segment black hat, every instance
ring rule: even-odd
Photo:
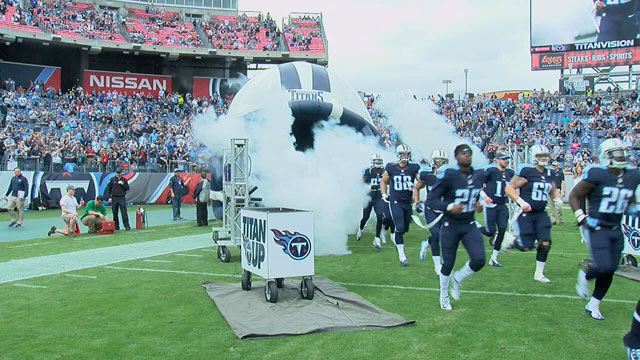
[[[115,171],[117,174],[122,173],[122,170],[119,168]]]
[[[509,154],[505,152],[498,152],[496,155],[496,159],[507,160],[509,160],[511,158]]]

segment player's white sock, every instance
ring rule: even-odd
[[[386,242],[386,230],[383,228],[382,228],[380,233],[380,237],[383,242]]]
[[[591,297],[589,302],[587,303],[586,307],[591,308],[599,308],[599,305],[601,300],[599,300],[593,297]]]
[[[437,265],[441,265],[441,260],[440,256],[432,256],[432,258],[435,266],[437,263]]]
[[[463,267],[459,270],[454,272],[453,276],[455,280],[459,283],[460,283],[466,278],[474,273],[475,273],[470,267],[470,263],[468,260]]]
[[[440,279],[440,296],[443,297],[448,297],[448,292],[450,276],[446,276],[442,274],[441,273],[439,277]]]
[[[404,252],[404,244],[397,244],[396,246],[398,253],[399,257],[401,260],[406,259],[406,256]]]
[[[546,263],[547,262],[536,261],[536,274],[543,274]]]
[[[497,262],[497,258],[499,253],[499,251],[494,249],[492,252],[492,254],[491,259],[495,262]]]

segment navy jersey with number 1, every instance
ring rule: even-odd
[[[398,201],[398,202],[411,204],[413,195],[414,180],[419,172],[421,167],[416,163],[410,163],[401,168],[397,163],[389,163],[386,165],[385,170],[388,174],[389,178],[389,199],[392,201]]]
[[[488,197],[492,199],[493,203],[498,205],[507,203],[507,196],[504,189],[514,175],[514,170],[510,168],[506,168],[503,172],[499,170],[496,164],[492,164],[485,168],[485,184],[484,191]]]

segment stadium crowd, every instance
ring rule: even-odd
[[[123,41],[118,24],[123,18],[114,10],[95,10],[91,4],[80,5],[80,7],[70,8],[72,4],[70,1],[56,0],[44,2],[40,1],[32,8],[33,14],[45,27],[54,33],[59,33],[69,36],[74,36],[71,34],[90,39]]]
[[[118,168],[142,171],[170,171],[176,168],[194,171],[206,160],[203,156],[206,149],[194,140],[191,133],[191,121],[194,115],[204,112],[212,106],[218,114],[225,113],[229,102],[217,96],[210,99],[195,99],[189,94],[183,96],[176,93],[163,94],[157,99],[139,94],[129,96],[112,92],[97,92],[85,93],[80,86],[65,93],[43,88],[39,82],[29,89],[7,87],[5,82],[4,89],[0,90],[0,111],[2,122],[0,133],[0,155],[3,165],[14,164],[26,170],[71,171],[77,168],[88,171],[113,171]]]
[[[203,30],[212,46],[217,49],[242,50],[271,51],[276,51],[281,49],[281,41],[282,35],[271,15],[268,13],[264,18],[261,13],[256,17],[250,17],[245,14],[235,17],[214,17],[210,20],[201,24]]]

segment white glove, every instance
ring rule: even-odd
[[[389,195],[387,193],[383,193],[385,194],[382,194],[382,200],[387,203],[389,203]]]
[[[560,198],[554,198],[553,200],[554,204],[556,207],[560,207],[560,209],[563,205],[563,200]]]

